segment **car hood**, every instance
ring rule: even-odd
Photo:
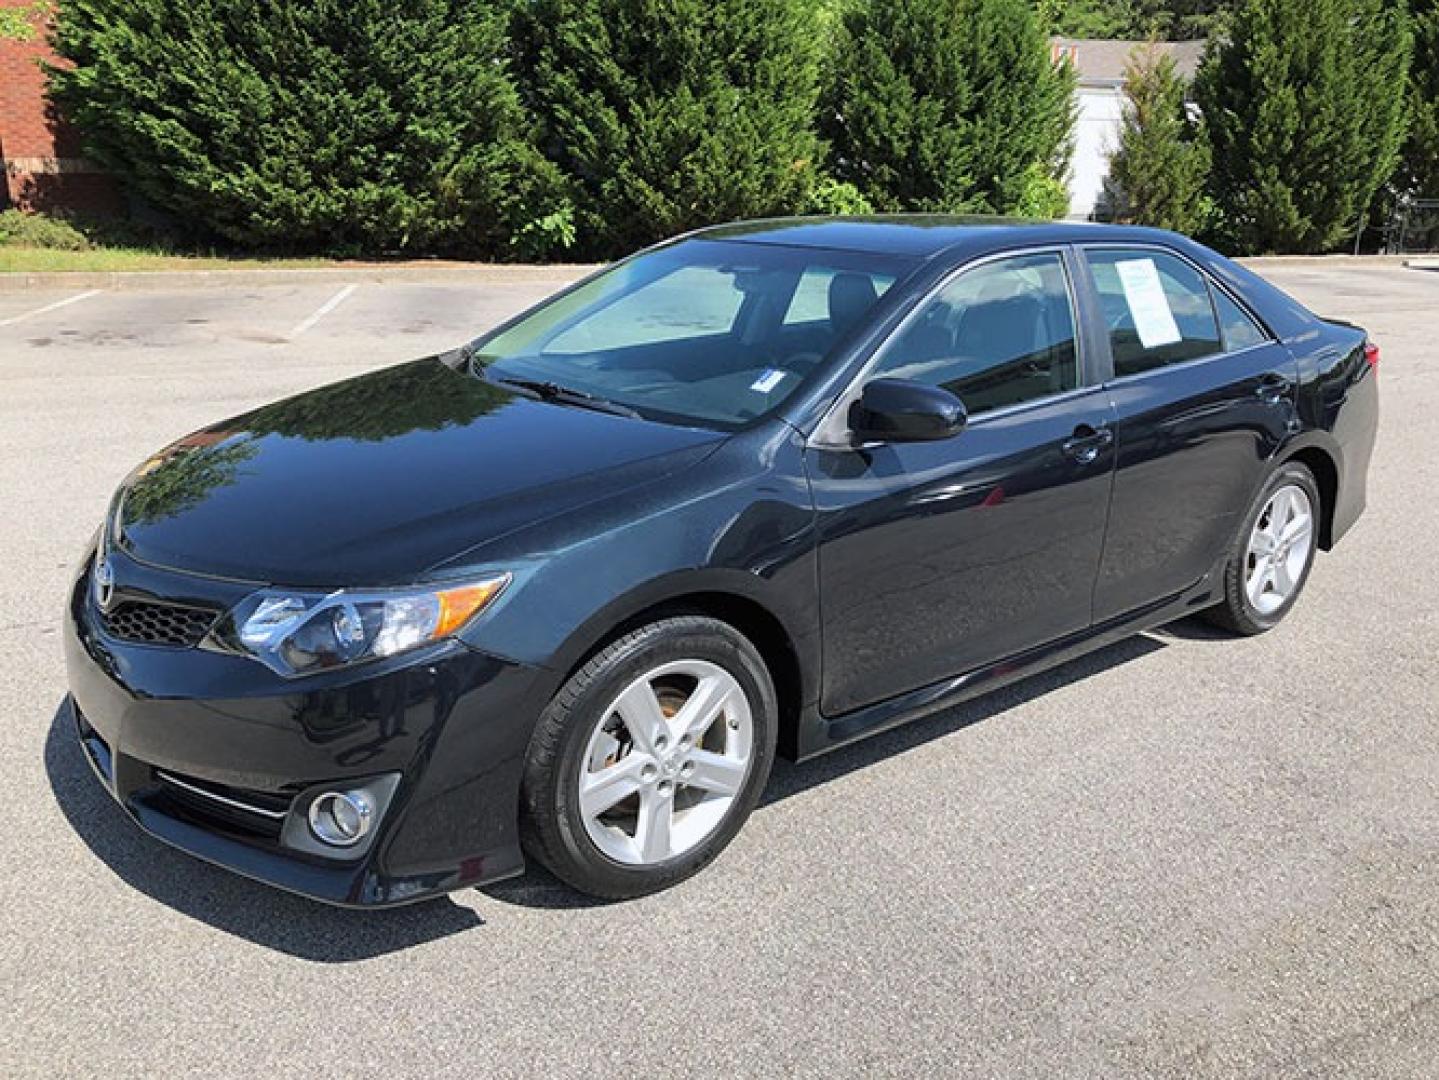
[[[437,564],[513,530],[659,479],[701,459],[724,439],[723,434],[545,403],[518,396],[431,358],[372,373],[275,403],[181,439],[134,470],[121,491],[115,522],[116,542],[141,561],[196,573],[301,587],[384,585],[416,580]]]

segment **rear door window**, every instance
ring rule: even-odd
[[[1136,375],[1168,365],[1215,355],[1222,351],[1220,332],[1207,283],[1199,272],[1178,257],[1150,249],[1104,249],[1087,249],[1085,255],[1096,286],[1109,337],[1116,377]]]

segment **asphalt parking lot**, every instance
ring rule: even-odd
[[[452,345],[555,287],[566,273],[389,282],[289,275],[279,285],[0,290],[0,764],[8,822],[0,832],[0,1076],[350,1075],[433,1076],[649,1075],[1424,1076],[1439,1057],[1439,512],[1439,274],[1389,265],[1282,261],[1258,268],[1319,312],[1366,324],[1381,345],[1383,414],[1366,515],[1335,553],[1320,557],[1299,607],[1280,629],[1259,639],[1227,640],[1189,622],[1118,645],[1041,677],[805,766],[778,765],[764,804],[718,864],[674,891],[629,904],[592,906],[541,874],[414,908],[366,914],[334,910],[264,888],[176,853],[139,833],[101,791],[57,716],[65,690],[57,623],[67,576],[114,486],[137,460],[186,431],[276,397]]]

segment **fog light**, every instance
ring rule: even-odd
[[[358,843],[368,832],[372,824],[374,813],[373,805],[365,792],[361,791],[324,792],[311,802],[308,815],[311,830],[318,839],[332,846],[347,847]]]

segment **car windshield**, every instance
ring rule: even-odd
[[[654,420],[733,430],[781,405],[849,330],[863,320],[887,289],[915,264],[912,260],[863,253],[699,239],[682,242],[626,260],[478,343],[472,349],[473,370],[489,379],[522,387],[560,404],[607,405]]]

